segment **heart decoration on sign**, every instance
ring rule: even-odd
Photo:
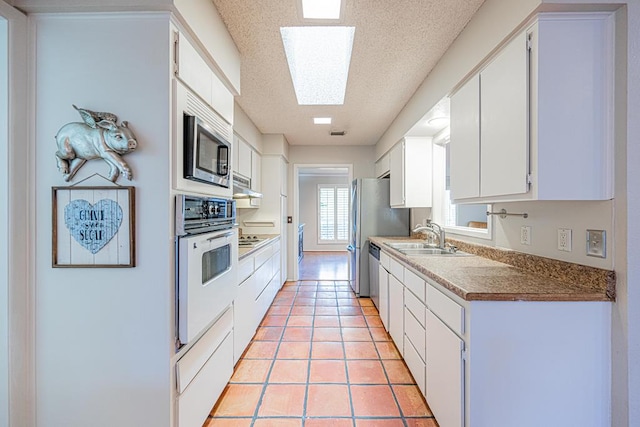
[[[72,201],[65,206],[65,223],[71,234],[77,242],[93,254],[99,252],[113,237],[117,233],[122,221],[123,214],[120,206],[116,201],[109,199],[103,199],[97,202],[93,205],[87,201],[82,199],[72,200]]]

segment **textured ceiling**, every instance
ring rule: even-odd
[[[291,145],[370,145],[375,144],[447,49],[468,22],[484,0],[345,0],[343,17],[337,25],[355,26],[355,36],[344,106],[298,106],[288,67],[280,34],[280,27],[310,25],[302,20],[298,11],[298,0],[212,0],[229,30],[241,54],[241,95],[236,100],[261,132],[284,134]],[[333,125],[314,125],[311,118],[316,116],[333,117]],[[329,131],[346,131],[346,136],[330,136]]]

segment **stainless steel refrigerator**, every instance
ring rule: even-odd
[[[355,293],[361,296],[370,296],[369,269],[369,244],[368,237],[373,236],[408,236],[410,232],[410,226],[409,209],[401,208],[390,208],[390,194],[389,179],[373,179],[366,178],[353,180],[351,188],[351,237],[348,249],[350,253],[349,265],[350,271],[350,284]]]

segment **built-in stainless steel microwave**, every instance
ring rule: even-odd
[[[231,183],[230,153],[232,144],[200,118],[184,113],[184,178],[218,186],[229,188]]]

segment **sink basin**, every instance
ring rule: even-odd
[[[467,256],[471,254],[463,252],[458,251],[454,252],[447,249],[435,248],[430,248],[419,248],[411,249],[413,248],[401,249],[397,249],[402,253],[409,256],[414,255],[434,255],[457,256]]]
[[[384,243],[388,246],[392,248],[397,249],[401,251],[404,249],[433,249],[442,250],[439,248],[437,248],[424,242],[397,242],[393,243]]]

